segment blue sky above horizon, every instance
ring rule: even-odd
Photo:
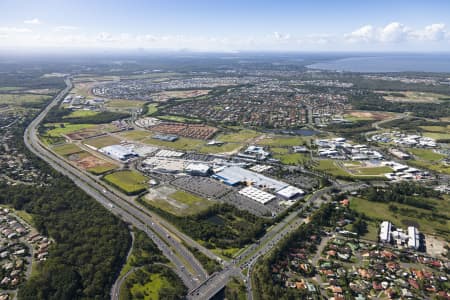
[[[419,1],[390,0],[364,1],[345,0],[337,1],[318,0],[314,1],[198,0],[129,0],[125,1],[103,0],[38,0],[0,0],[0,48],[71,48],[76,49],[99,48],[134,49],[138,48],[155,49],[218,51],[256,50],[273,51],[421,51],[450,51],[450,1],[439,0]]]

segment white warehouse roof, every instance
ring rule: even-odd
[[[203,173],[205,174],[208,173],[211,168],[208,165],[200,163],[190,163],[186,166],[185,170],[186,172]]]
[[[99,152],[103,153],[117,160],[121,160],[123,161],[133,157],[139,156],[131,149],[120,145],[110,145],[112,146],[107,146],[100,149],[99,148]]]
[[[239,191],[239,194],[243,195],[256,201],[260,203],[265,204],[276,198],[275,196],[266,192],[260,190],[256,188],[249,186],[251,187],[246,187]]]
[[[412,226],[409,226],[408,229],[408,238],[409,236],[408,242],[408,246],[411,248],[417,249],[419,248],[420,240],[419,233],[416,227]]]
[[[388,221],[383,221],[380,226],[380,232],[379,237],[382,242],[386,242],[389,243],[391,239],[391,223]]]
[[[288,186],[278,191],[277,194],[287,199],[290,199],[298,195],[300,195],[304,194],[304,191],[300,189],[293,186]]]

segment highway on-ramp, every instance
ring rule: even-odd
[[[114,193],[106,190],[105,187],[94,181],[81,171],[74,167],[64,160],[54,154],[41,144],[37,134],[38,127],[50,110],[61,101],[64,96],[71,90],[72,84],[70,79],[66,79],[66,88],[59,93],[48,106],[44,108],[41,112],[29,125],[25,130],[24,141],[28,149],[36,155],[45,161],[56,170],[69,178],[78,186],[113,213],[125,221],[146,232],[149,237],[154,241],[164,254],[173,264],[177,273],[189,289],[195,287],[198,283],[206,278],[206,273],[201,265],[185,247],[170,237],[165,229],[161,227],[152,221],[151,217],[122,199]],[[119,297],[113,294],[112,299]]]

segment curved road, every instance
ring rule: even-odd
[[[200,263],[179,243],[173,239],[171,239],[169,234],[162,228],[152,221],[151,217],[131,205],[116,195],[112,192],[108,192],[106,187],[95,182],[85,174],[54,154],[42,145],[37,136],[37,129],[39,125],[51,109],[69,92],[72,87],[71,79],[66,79],[66,88],[59,93],[54,99],[29,125],[25,130],[24,141],[28,149],[36,155],[41,158],[57,171],[68,177],[78,186],[113,213],[117,215],[127,222],[144,231],[157,245],[162,251],[165,256],[174,264],[176,273],[179,275],[188,288],[193,288],[202,280],[207,276]],[[115,299],[118,295],[112,295]]]

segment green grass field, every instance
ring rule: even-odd
[[[173,115],[164,115],[160,116],[157,116],[158,119],[175,122],[186,123],[200,123],[201,121],[200,119],[185,117]]]
[[[198,149],[199,152],[204,153],[214,154],[228,152],[236,151],[243,146],[243,144],[237,143],[225,143],[226,144],[224,144],[220,146],[211,145],[213,146],[205,145],[203,146]]]
[[[195,150],[202,146],[205,142],[202,140],[191,139],[187,138],[181,137],[179,139],[173,142],[162,141],[157,139],[152,138],[148,138],[141,141],[145,143],[157,146],[161,146],[173,149],[186,151],[190,151]]]
[[[131,195],[139,193],[145,191],[148,185],[147,184],[148,178],[140,173],[136,171],[119,171],[107,175],[103,178],[105,181],[118,188],[127,194]]]
[[[53,124],[57,127],[46,132],[46,135],[51,136],[56,136],[54,137],[60,136],[80,130],[94,127],[97,125],[89,124],[75,124],[63,123],[64,125],[62,128],[59,123],[57,124]],[[43,126],[48,126],[48,124],[47,124]]]
[[[283,164],[289,165],[293,165],[302,164],[310,160],[310,158],[309,154],[295,153],[288,153],[284,154],[274,154],[273,157],[280,160]]]
[[[419,168],[423,168],[431,170],[439,173],[450,174],[450,165],[446,165],[442,163],[439,163],[421,160],[411,160],[410,159],[409,164]]]
[[[117,165],[115,165],[111,163],[106,163],[95,167],[89,168],[88,167],[87,171],[95,175],[101,175],[105,173],[113,170],[117,168]]]
[[[21,87],[16,87],[6,86],[4,87],[0,87],[0,91],[6,92],[20,90],[24,89]]]
[[[450,132],[445,133],[441,132],[424,132],[423,134],[424,136],[432,138],[436,140],[446,140],[450,139]]]
[[[270,152],[271,152],[275,154],[287,154],[289,153],[289,149],[288,148],[274,147],[270,147]]]
[[[113,136],[106,135],[101,137],[89,139],[84,141],[84,145],[85,144],[92,146],[96,148],[100,148],[105,147],[110,145],[119,144],[121,140]]]
[[[400,209],[405,209],[409,212],[399,211],[395,213],[389,209],[389,203],[372,202],[361,198],[352,197],[350,200],[350,208],[360,213],[364,213],[368,217],[374,220],[377,225],[377,227],[382,220],[388,220],[400,227],[406,227],[406,224],[413,224],[418,223],[420,231],[431,234],[440,234],[441,231],[449,232],[450,225],[448,220],[438,219],[432,216],[432,212],[427,210],[417,208],[397,203],[392,203]],[[447,198],[443,200],[435,200],[431,202],[436,204],[436,210],[447,215],[447,219],[450,211],[449,209],[450,201],[447,196]]]
[[[130,109],[135,109],[142,108],[145,102],[136,100],[116,99],[114,99],[107,102],[106,103],[106,107],[111,110],[118,111]]]
[[[83,150],[74,144],[69,143],[67,144],[60,145],[53,147],[53,151],[62,156],[70,155],[76,153],[80,152]]]
[[[446,125],[448,126],[418,126],[425,131],[431,132],[446,133],[450,132],[450,125]]]
[[[308,137],[302,137],[280,136],[271,136],[273,137],[268,137],[258,142],[259,145],[281,147],[297,146],[302,145],[308,141],[312,139]]]
[[[126,139],[137,141],[144,140],[142,139],[148,138],[153,134],[148,131],[142,130],[132,130],[130,131],[126,131],[119,134],[119,135],[124,137]]]
[[[156,103],[152,103],[147,105],[148,109],[147,115],[152,115],[158,111],[158,106],[160,105]]]
[[[62,117],[65,118],[72,118],[87,117],[94,116],[98,114],[99,114],[99,112],[88,110],[74,110],[76,111],[72,111],[69,115]]]
[[[237,132],[219,134],[216,139],[219,141],[231,143],[244,143],[248,142],[248,140],[252,139],[261,135],[261,133],[255,132],[257,131],[246,129],[244,129]]]
[[[33,103],[40,103],[49,99],[51,99],[51,96],[40,95],[30,94],[0,94],[0,104],[16,105],[19,106],[26,104]]]
[[[203,198],[184,191],[177,191],[167,196],[170,200],[162,199],[144,199],[149,203],[154,206],[177,216],[187,216],[196,214],[204,210],[214,204],[213,202]]]
[[[142,299],[155,300],[159,300],[159,291],[164,287],[169,287],[171,286],[170,282],[166,279],[160,274],[151,274],[146,272],[148,280],[144,283],[138,282],[132,285],[130,292],[132,296],[132,299]],[[128,300],[128,299],[120,297],[120,300]],[[134,275],[130,275],[131,278],[136,275],[132,274]]]
[[[445,158],[447,156],[442,154],[434,152],[433,150],[425,149],[409,149],[409,153],[410,152],[416,157],[420,160],[423,160],[432,162],[436,162],[441,160]]]
[[[372,175],[376,176],[378,175],[380,176],[387,173],[391,173],[393,171],[392,168],[391,168],[387,166],[383,166],[379,167],[368,167],[356,169],[355,175]]]
[[[317,170],[335,176],[352,176],[352,175],[344,170],[340,167],[336,165],[336,164],[333,160],[329,160],[327,159],[325,160],[320,160],[318,161],[318,165],[314,167]]]

